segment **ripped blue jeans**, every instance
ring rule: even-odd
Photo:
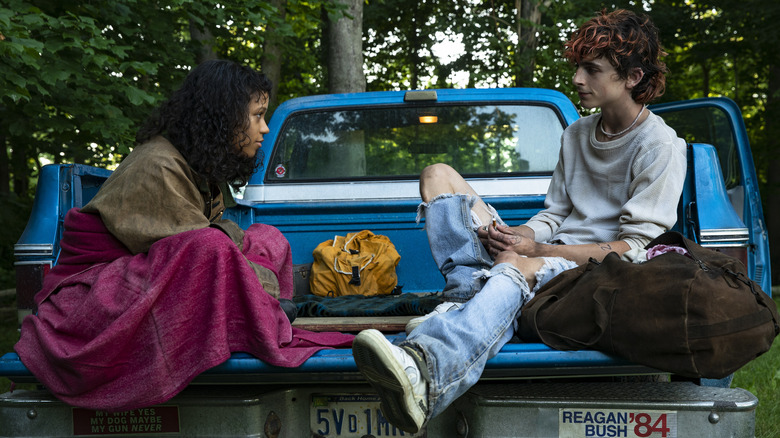
[[[575,263],[559,257],[545,258],[545,265],[535,275],[537,283],[533,291],[530,290],[525,278],[516,267],[506,262],[492,267],[492,261],[473,230],[470,210],[475,198],[467,195],[450,195],[438,198],[422,207],[434,258],[447,281],[451,298],[458,298],[466,302],[461,308],[431,317],[415,329],[401,345],[422,352],[427,364],[430,379],[428,383],[428,419],[437,416],[478,381],[488,360],[496,355],[514,334],[522,306],[531,299],[537,289],[562,271],[576,267]],[[454,274],[458,277],[453,281],[450,277]]]
[[[480,225],[477,216],[471,212],[478,198],[467,195],[443,194],[428,203],[422,203],[418,209],[418,223],[422,216],[427,220],[425,226],[433,258],[446,282],[442,292],[445,301],[462,303],[467,301],[483,287],[485,281],[483,277],[473,275],[477,272],[492,268],[493,260],[473,230]],[[504,224],[493,209],[489,207],[489,213],[495,217],[500,224]]]

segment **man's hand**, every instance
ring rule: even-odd
[[[617,241],[587,244],[557,245],[534,242],[534,231],[529,227],[523,225],[515,227],[499,225],[478,228],[477,234],[490,255],[494,258],[503,251],[511,251],[522,256],[533,257],[562,257],[580,264],[585,264],[591,258],[601,261],[610,252],[615,252],[620,255],[629,250],[630,246],[624,241]]]
[[[512,251],[520,255],[531,256],[535,256],[539,245],[533,238],[534,236],[533,230],[525,226],[512,227],[501,225],[490,225],[480,228],[477,232],[478,236],[490,255],[494,257],[503,251]]]

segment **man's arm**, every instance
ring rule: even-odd
[[[572,245],[557,245],[534,242],[533,230],[526,226],[512,227],[499,225],[495,227],[491,226],[486,230],[480,230],[478,234],[485,235],[488,243],[486,247],[494,258],[500,251],[512,251],[530,257],[562,257],[575,262],[579,265],[585,264],[591,258],[601,261],[611,252],[621,255],[630,249],[629,243],[621,240],[609,242]]]

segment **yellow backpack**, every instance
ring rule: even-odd
[[[383,235],[377,235],[368,230],[335,237],[318,245],[313,252],[314,261],[311,268],[310,287],[312,293],[321,296],[363,295],[372,296],[392,293],[397,284],[396,268],[400,260],[400,256],[389,238]]]

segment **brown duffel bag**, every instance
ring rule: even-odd
[[[676,232],[667,232],[650,242],[647,249],[660,244],[684,247],[691,257],[674,252],[665,253],[640,264],[623,261],[613,252],[600,263],[593,260],[586,264],[562,273],[543,286],[522,310],[520,321],[520,337],[526,342],[540,342],[559,350],[597,349],[662,371],[689,377],[724,378],[768,350],[779,331],[777,305],[746,274],[745,266],[736,259],[715,251],[704,248]]]

